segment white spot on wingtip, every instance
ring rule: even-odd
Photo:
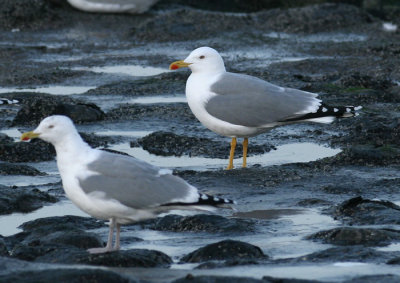
[[[362,106],[358,106],[353,109],[357,111],[362,109]]]
[[[346,112],[351,112],[351,109],[350,108],[346,108]]]
[[[208,198],[208,196],[204,194],[201,194],[201,199],[203,200],[207,200]]]
[[[395,24],[388,22],[384,22],[382,26],[384,31],[391,32],[395,32],[397,30],[398,26]]]
[[[158,173],[160,176],[164,175],[168,175],[173,173],[173,171],[169,169],[168,169],[163,168],[159,170]]]
[[[322,112],[327,112],[329,110],[327,108],[323,107],[322,110]]]
[[[220,199],[217,197],[215,197],[212,199],[216,202],[218,202]]]
[[[338,108],[334,108],[334,112],[338,112],[340,110]]]

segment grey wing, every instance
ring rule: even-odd
[[[317,94],[307,92],[290,88],[283,88],[254,77],[246,75],[230,73],[226,73],[221,76],[217,82],[212,85],[210,90],[218,95],[213,97],[206,103],[205,107],[207,112],[214,117],[233,124],[251,127],[262,127],[274,123],[305,114],[318,109],[321,101],[316,98]]]
[[[139,160],[132,157],[109,153],[107,152],[102,152],[99,158],[88,165],[88,169],[98,174],[84,178],[78,180],[85,193],[100,192],[104,193],[106,198],[114,199],[125,205],[136,209],[154,207],[163,204],[167,204],[173,202],[194,202],[198,200],[192,198],[198,196],[197,189],[190,185],[180,178],[167,173],[165,169],[161,169]]]

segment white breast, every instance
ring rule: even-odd
[[[200,74],[192,74],[188,79],[186,85],[186,95],[189,107],[198,120],[207,128],[221,135],[231,137],[249,137],[258,134],[261,129],[237,125],[232,124],[216,118],[208,113],[205,108],[207,101],[217,94],[210,91],[210,88],[213,83],[218,80],[218,76],[208,76]]]

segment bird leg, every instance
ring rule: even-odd
[[[113,236],[115,223],[115,219],[111,217],[109,227],[109,231],[108,240],[106,246],[102,248],[92,248],[87,250],[88,252],[92,254],[109,252],[113,250],[112,245]],[[118,241],[119,239],[119,233],[118,235]],[[117,224],[117,228],[118,226],[120,224]]]
[[[116,224],[116,236],[114,245],[113,250],[116,251],[120,249],[120,232],[121,224],[117,223]]]
[[[233,136],[231,143],[231,148],[230,152],[229,163],[227,169],[228,170],[233,169],[233,162],[234,154],[237,141],[235,136],[234,138]]]
[[[247,156],[248,142],[248,138],[244,138],[243,143],[243,164],[242,166],[244,169],[247,165]]]

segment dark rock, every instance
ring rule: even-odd
[[[41,218],[23,223],[19,228],[23,229],[26,232],[34,232],[43,231],[44,234],[47,231],[67,231],[77,229],[86,230],[100,228],[105,226],[104,221],[99,220],[89,217],[84,217],[69,215],[64,216],[60,216],[50,217]]]
[[[174,283],[258,283],[265,282],[265,281],[248,277],[218,276],[207,275],[197,276],[193,276],[192,274],[188,274],[186,277],[182,278],[172,281]]]
[[[318,232],[306,238],[308,239],[315,240],[322,240],[323,243],[346,246],[351,245],[376,246],[385,246],[395,241],[400,241],[400,232],[396,230],[386,229],[359,228],[342,227],[344,228],[337,228],[329,230]]]
[[[192,252],[182,258],[180,262],[202,262],[212,260],[227,260],[250,259],[264,259],[269,258],[262,251],[260,248],[250,244],[239,241],[227,240],[222,241],[208,245]]]
[[[343,281],[343,283],[374,283],[378,282],[391,283],[396,283],[400,281],[400,276],[391,274],[382,274],[380,275],[370,275],[355,277],[351,279]]]
[[[171,103],[167,105],[160,104],[150,105],[139,105],[135,104],[131,105],[123,105],[111,110],[107,114],[107,120],[133,120],[146,119],[163,120],[161,121],[170,120],[178,120],[184,122],[192,122],[197,121],[188,106],[183,103]]]
[[[58,231],[53,233],[52,233],[40,238],[40,243],[44,245],[53,244],[65,245],[74,246],[78,248],[85,249],[93,248],[97,247],[102,246],[103,243],[101,239],[97,234],[79,231]]]
[[[140,249],[124,250],[99,254],[89,254],[86,250],[65,246],[59,246],[55,249],[54,246],[39,246],[42,250],[42,254],[37,254],[34,261],[41,262],[71,264],[81,264],[96,265],[112,267],[143,267],[147,268],[154,267],[168,267],[172,262],[171,258],[161,252],[153,250]],[[44,253],[42,249],[46,249]]]
[[[262,279],[264,283],[320,283],[324,281],[312,280],[304,279],[286,278],[276,278],[268,276],[264,276]]]
[[[22,164],[14,164],[6,162],[0,162],[0,175],[16,175],[37,176],[43,176],[47,174],[42,172],[30,166]]]
[[[185,86],[187,78],[189,74],[182,72],[176,72],[174,73],[167,73],[147,78],[128,81],[120,81],[116,83],[108,84],[100,86],[87,92],[88,95],[119,95],[130,96],[157,95],[173,93],[184,93]]]
[[[34,26],[44,18],[50,21],[57,16],[51,11],[49,1],[41,0],[31,0],[33,1],[17,0],[13,1],[11,0],[3,0],[0,6],[0,27],[8,29],[17,28],[29,28]]]
[[[81,132],[79,133],[83,140],[87,143],[92,147],[94,148],[101,147],[106,147],[110,144],[112,144],[116,143],[120,141],[120,139],[114,137],[106,136],[101,136],[91,133],[85,133]]]
[[[395,257],[397,258],[393,258],[388,261],[387,260],[387,264],[399,265],[400,263],[400,257]]]
[[[313,5],[300,8],[282,9],[274,9],[251,14],[231,14],[216,12],[210,12],[191,9],[178,9],[167,11],[147,20],[140,24],[133,31],[134,36],[141,40],[162,42],[167,41],[178,41],[197,40],[217,36],[222,33],[243,31],[270,30],[285,32],[313,33],[330,31],[374,21],[372,16],[360,9],[354,6],[344,4],[340,4],[324,3],[326,4]]]
[[[395,85],[393,81],[388,79],[389,78],[375,78],[369,75],[364,75],[359,73],[355,73],[350,75],[342,77],[339,81],[340,84],[345,87],[354,87],[379,90],[381,92],[384,90],[389,88]]]
[[[10,137],[3,133],[0,133],[0,144],[12,143],[14,141],[13,138]]]
[[[309,5],[311,4],[315,4],[316,1],[310,0],[293,1],[273,0],[237,0],[233,1],[227,0],[216,1],[208,0],[204,1],[200,0],[160,0],[154,7],[154,9],[167,9],[173,7],[179,6],[179,5],[192,7],[198,9],[214,11],[233,12],[246,13],[259,11],[269,9],[278,8],[280,7],[285,8]],[[345,2],[353,4],[359,3],[359,0],[350,1],[350,0]]]
[[[364,199],[361,197],[357,197],[350,199],[337,206],[333,214],[334,217],[343,221],[349,225],[372,225],[395,224],[400,224],[400,207],[391,202],[387,201],[383,201]]]
[[[37,100],[29,104],[24,104],[17,114],[13,121],[12,125],[28,125],[37,124],[43,119],[48,116],[53,115],[65,115],[69,117],[76,123],[82,123],[89,122],[98,121],[103,119],[105,115],[103,111],[93,103],[79,103],[73,104],[63,103],[58,100],[60,99],[54,98],[47,99]]]
[[[5,242],[2,237],[1,239],[0,237],[0,257],[7,256],[9,256],[8,250]]]
[[[322,251],[319,251],[293,259],[292,261],[299,263],[304,262],[308,263],[311,262],[318,262],[316,263],[325,262],[345,261],[352,262],[369,262],[378,263],[376,262],[384,263],[391,255],[386,252],[377,251],[375,248],[366,247],[364,246],[359,245],[355,246],[342,246],[330,248]]]
[[[46,203],[53,203],[57,202],[57,199],[45,192],[43,192],[35,188],[17,187],[8,187],[0,185],[0,214],[6,214],[14,212],[30,212],[37,209],[41,207]]]
[[[220,268],[237,266],[244,265],[255,265],[259,264],[256,260],[248,259],[238,259],[234,260],[227,260],[223,262],[219,261],[211,261],[203,263],[197,266],[195,269],[213,269]]]
[[[164,253],[157,251],[153,250],[141,249],[133,249],[129,250],[125,250],[116,252],[105,253],[101,254],[87,254],[87,256],[80,257],[76,259],[75,263],[80,263],[94,265],[100,265],[116,267],[144,267],[148,268],[153,267],[168,267],[172,263],[172,259]]]
[[[45,269],[25,271],[13,272],[9,274],[0,275],[0,282],[6,282],[25,283],[28,279],[30,283],[31,282],[48,282],[71,283],[98,282],[96,283],[128,283],[132,281],[125,277],[117,273],[112,271],[99,269],[77,268],[56,268],[58,269],[52,268],[50,269]]]
[[[193,216],[185,216],[173,215],[172,214],[156,219],[156,222],[150,227],[155,230],[181,232],[185,231],[196,232],[221,233],[240,233],[252,231],[254,230],[254,223],[248,220],[239,219],[235,218],[227,218],[217,215],[202,214],[198,214]]]
[[[0,144],[0,160],[4,161],[13,162],[34,162],[54,160],[55,156],[55,152],[54,147],[50,144],[38,139],[35,139],[29,142],[15,142]]]
[[[178,135],[174,133],[159,131],[158,132],[154,132],[138,140],[138,143],[146,150],[153,154],[165,156],[172,156],[170,155],[179,156],[185,155],[192,156],[203,156],[217,158],[227,158],[229,154],[230,144],[218,142],[205,138],[190,137]],[[262,154],[271,150],[272,147],[252,145],[248,150],[248,156],[258,154]],[[243,149],[241,144],[238,144],[236,148],[237,153],[237,157],[241,157]]]

